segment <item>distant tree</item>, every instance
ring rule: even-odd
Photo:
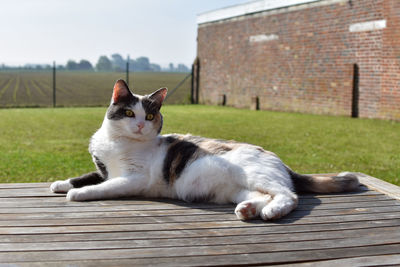
[[[117,71],[121,71],[125,70],[126,66],[126,62],[120,54],[116,53],[111,55],[112,67],[113,69]]]
[[[98,61],[96,65],[96,69],[99,71],[111,71],[112,69],[112,64],[110,60],[109,60],[107,56],[100,56]]]
[[[82,59],[79,63],[78,65],[78,69],[81,70],[92,71],[93,69],[93,67],[91,63],[87,60]]]
[[[183,64],[178,64],[178,66],[176,70],[178,72],[190,72],[189,68],[185,65]]]
[[[170,72],[174,72],[175,71],[174,64],[173,63],[169,63],[169,70]]]
[[[151,70],[150,66],[150,62],[149,58],[145,57],[140,57],[136,59],[134,63],[135,63],[134,67],[135,71],[149,71]]]
[[[66,65],[66,69],[69,70],[78,70],[78,63],[77,63],[73,60],[68,60],[67,64]]]
[[[151,63],[150,66],[151,71],[154,72],[160,72],[161,70],[161,66],[157,64]]]

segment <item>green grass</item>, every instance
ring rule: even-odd
[[[224,107],[196,106],[180,106],[168,105],[163,107],[164,121],[163,133],[180,132],[217,138],[230,139],[256,144],[276,153],[290,166],[296,171],[304,173],[322,173],[346,171],[356,171],[363,172],[395,184],[400,185],[400,123],[376,120],[276,112],[242,110]],[[51,181],[78,175],[94,170],[87,148],[90,136],[101,124],[106,108],[61,108],[59,109],[10,109],[0,110],[0,182],[28,182]]]

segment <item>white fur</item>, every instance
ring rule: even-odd
[[[68,181],[70,180],[67,180],[63,181],[57,181],[51,184],[50,190],[55,193],[65,193],[69,191],[69,190],[73,188],[72,184]]]
[[[337,175],[339,177],[349,176],[347,175],[351,174],[351,172],[342,172]]]
[[[144,120],[145,115],[140,102],[132,108],[136,115],[135,119],[108,120],[106,116],[102,126],[92,137],[89,150],[106,165],[109,177],[106,181],[100,184],[73,189],[68,180],[55,182],[51,187],[52,192],[68,192],[67,199],[71,201],[78,201],[113,198],[138,195],[152,197],[162,197],[177,198],[189,201],[205,197],[211,197],[210,201],[217,203],[239,203],[235,211],[238,218],[244,220],[261,216],[264,220],[275,219],[287,214],[297,206],[297,196],[293,192],[293,186],[290,176],[281,160],[273,154],[263,152],[257,147],[250,145],[242,145],[222,155],[209,155],[195,160],[187,166],[176,181],[171,186],[164,180],[162,172],[163,163],[167,150],[167,145],[161,141],[163,137],[157,134],[157,129],[153,129],[151,123]],[[142,130],[142,134],[136,134],[139,121],[145,121],[145,126]]]

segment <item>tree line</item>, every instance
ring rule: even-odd
[[[100,56],[96,64],[94,66],[89,60],[82,59],[79,61],[72,60],[68,60],[65,65],[57,65],[57,70],[78,71],[126,71],[127,64],[129,61],[129,70],[139,72],[190,72],[190,70],[187,66],[183,64],[178,64],[176,67],[172,62],[166,68],[162,68],[159,64],[151,63],[148,57],[139,57],[135,59],[124,59],[120,54],[116,53],[108,57],[105,55]],[[49,64],[42,65],[38,64],[27,64],[23,66],[15,67],[7,66],[3,64],[0,66],[0,70],[49,70],[53,67]]]

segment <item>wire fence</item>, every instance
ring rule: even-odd
[[[105,106],[109,104],[111,98],[113,86],[117,79],[122,79],[129,80],[129,86],[132,91],[137,94],[148,94],[156,90],[161,87],[165,87],[169,88],[169,95],[165,104],[186,104],[191,102],[191,74],[185,73],[151,72],[105,72],[59,71],[52,69],[40,71],[16,70],[0,71],[0,108],[15,107],[48,107],[55,106],[59,107],[68,106]]]

